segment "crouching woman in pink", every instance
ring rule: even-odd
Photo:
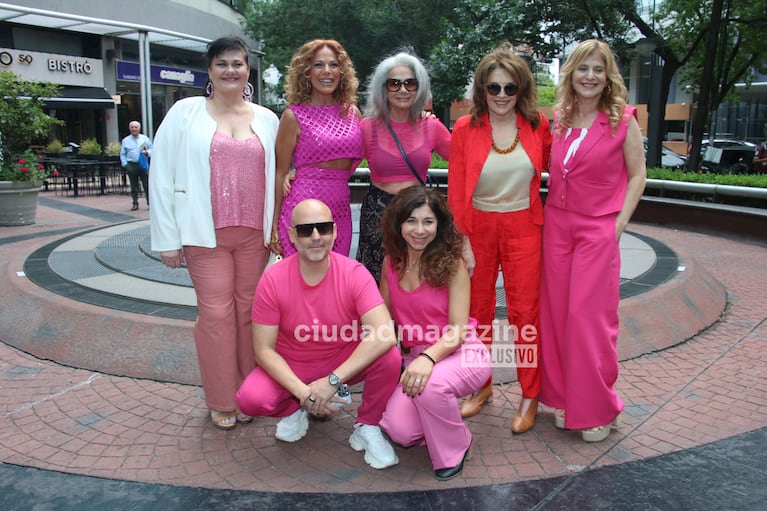
[[[491,375],[491,365],[488,351],[476,336],[476,322],[469,317],[470,278],[462,257],[463,238],[442,195],[427,187],[415,186],[401,191],[393,198],[384,211],[382,223],[385,257],[382,270],[380,289],[400,332],[405,365],[399,384],[388,401],[381,425],[394,442],[404,446],[426,445],[437,479],[448,480],[460,474],[469,455],[472,441],[471,433],[461,417],[458,399],[481,388]]]

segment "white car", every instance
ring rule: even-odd
[[[684,168],[686,164],[686,158],[679,155],[664,146],[661,146],[661,166],[664,168],[668,168],[680,170]],[[645,158],[647,158],[648,145],[648,141],[646,137],[643,137],[643,142],[645,154]]]

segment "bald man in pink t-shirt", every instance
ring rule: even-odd
[[[365,461],[374,468],[382,469],[399,463],[396,454],[378,426],[387,402],[399,379],[401,362],[391,318],[373,278],[360,263],[331,251],[336,237],[336,228],[330,209],[321,201],[310,199],[298,204],[293,211],[289,235],[298,252],[273,266],[263,274],[256,291],[252,311],[254,346],[257,367],[244,381],[237,394],[240,410],[247,415],[279,417],[275,438],[291,443],[300,440],[308,432],[308,414],[325,415],[336,413],[344,402],[335,395],[341,383],[355,384],[365,380],[362,398],[350,443],[355,451],[365,450]]]

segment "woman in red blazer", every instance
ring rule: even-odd
[[[451,142],[448,201],[460,230],[464,235],[464,258],[472,274],[470,315],[476,318],[484,331],[483,342],[490,346],[493,332],[505,334],[495,342],[513,341],[518,349],[510,345],[503,353],[523,353],[534,358],[517,361],[517,374],[522,390],[522,399],[512,423],[512,432],[523,433],[533,427],[537,411],[540,379],[537,363],[541,258],[541,227],[543,223],[543,211],[540,193],[541,172],[548,167],[552,139],[548,120],[536,110],[537,100],[534,78],[526,61],[514,53],[510,45],[506,44],[485,56],[474,73],[472,114],[458,119],[454,127]],[[499,268],[503,272],[509,327],[500,330],[494,322],[496,303],[496,284]],[[481,390],[464,400],[461,409],[463,417],[475,415],[492,397],[492,378]]]

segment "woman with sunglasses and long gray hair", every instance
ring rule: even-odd
[[[552,139],[547,118],[537,111],[536,85],[528,63],[507,43],[484,56],[475,72],[472,90],[472,113],[457,120],[453,130],[449,168],[449,203],[459,228],[464,235],[464,258],[471,274],[470,315],[478,320],[481,331],[492,332],[496,306],[496,283],[500,266],[503,276],[509,326],[505,331],[516,344],[515,354],[537,355],[539,320],[539,291],[541,268],[541,244],[543,209],[539,191],[542,169],[548,169]],[[511,426],[513,433],[524,433],[534,426],[540,389],[540,372],[535,358],[528,364],[517,363],[517,374],[522,390],[522,398]],[[493,394],[491,377],[484,387],[462,402],[461,412],[464,417],[476,415]],[[487,346],[494,341],[488,333],[482,340]]]
[[[425,183],[434,151],[447,160],[450,148],[450,132],[436,117],[423,115],[424,109],[431,100],[430,81],[427,70],[418,58],[406,52],[400,52],[383,60],[376,68],[369,81],[365,112],[366,116],[361,123],[364,151],[370,170],[370,188],[363,201],[361,208],[359,243],[356,257],[379,282],[384,254],[382,246],[381,218],[385,207],[394,195],[404,188]]]

